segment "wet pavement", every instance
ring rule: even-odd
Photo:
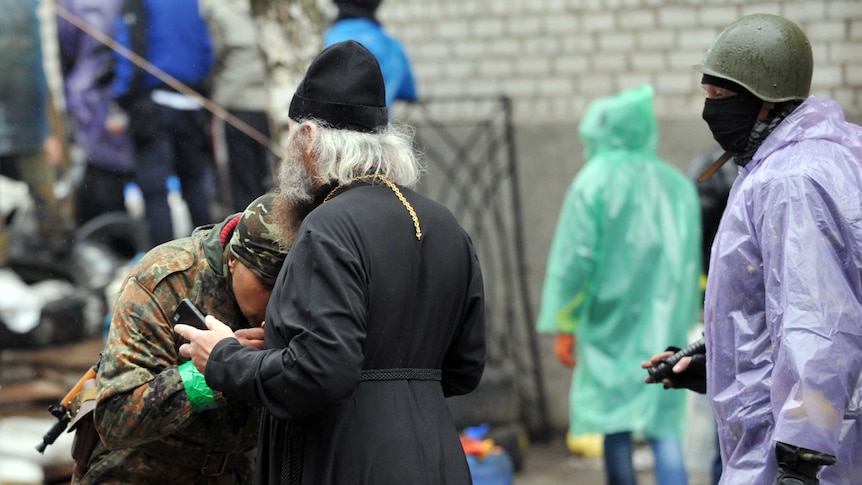
[[[514,484],[519,485],[604,485],[605,481],[603,461],[598,458],[590,458],[571,455],[568,451],[563,439],[549,441],[545,443],[533,443],[528,447],[523,469],[515,477]],[[635,466],[638,471],[638,485],[656,485],[652,470],[648,448],[637,448],[634,459]],[[709,485],[710,481],[707,473],[699,471],[689,471],[689,485]]]

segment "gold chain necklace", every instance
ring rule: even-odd
[[[379,174],[369,174],[355,177],[345,183],[340,184],[330,191],[328,195],[324,198],[323,203],[327,202],[335,193],[345,186],[360,180],[377,179],[390,188],[407,210],[411,217],[415,228],[417,241],[421,239],[422,234],[418,218],[412,206],[409,202],[403,195],[396,185],[384,176]]]

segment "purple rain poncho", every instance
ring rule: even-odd
[[[722,484],[772,485],[776,472],[775,441],[836,455],[837,463],[821,471],[821,485],[850,485],[862,482],[862,307],[862,128],[844,121],[844,113],[835,101],[811,97],[789,115],[763,143],[735,182],[712,249],[705,305],[708,392],[717,421],[723,464]]]

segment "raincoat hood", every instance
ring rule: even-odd
[[[605,152],[643,152],[651,154],[657,153],[658,141],[658,131],[652,98],[654,94],[654,88],[648,85],[624,91],[618,94],[593,101],[588,107],[579,126],[579,135],[585,147],[587,159]]]
[[[706,328],[708,392],[718,424],[724,468],[722,480],[727,483],[771,484],[776,472],[775,441],[779,441],[837,456],[837,463],[822,470],[821,483],[825,485],[860,483],[862,464],[858,451],[862,445],[862,309],[862,162],[862,127],[845,122],[843,112],[835,101],[811,96],[795,110],[766,139],[735,181],[712,250],[704,313]]]

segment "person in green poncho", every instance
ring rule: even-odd
[[[574,368],[570,399],[570,434],[603,434],[605,465],[608,485],[636,483],[632,457],[632,437],[646,436],[655,456],[656,484],[675,485],[688,483],[681,446],[685,423],[685,394],[665,392],[660,386],[643,386],[642,358],[671,343],[684,348],[689,330],[697,322],[700,305],[701,229],[698,196],[692,180],[657,156],[658,134],[651,86],[642,86],[591,102],[578,128],[588,161],[571,183],[562,206],[547,266],[537,331],[556,334],[555,353],[563,364]]]

